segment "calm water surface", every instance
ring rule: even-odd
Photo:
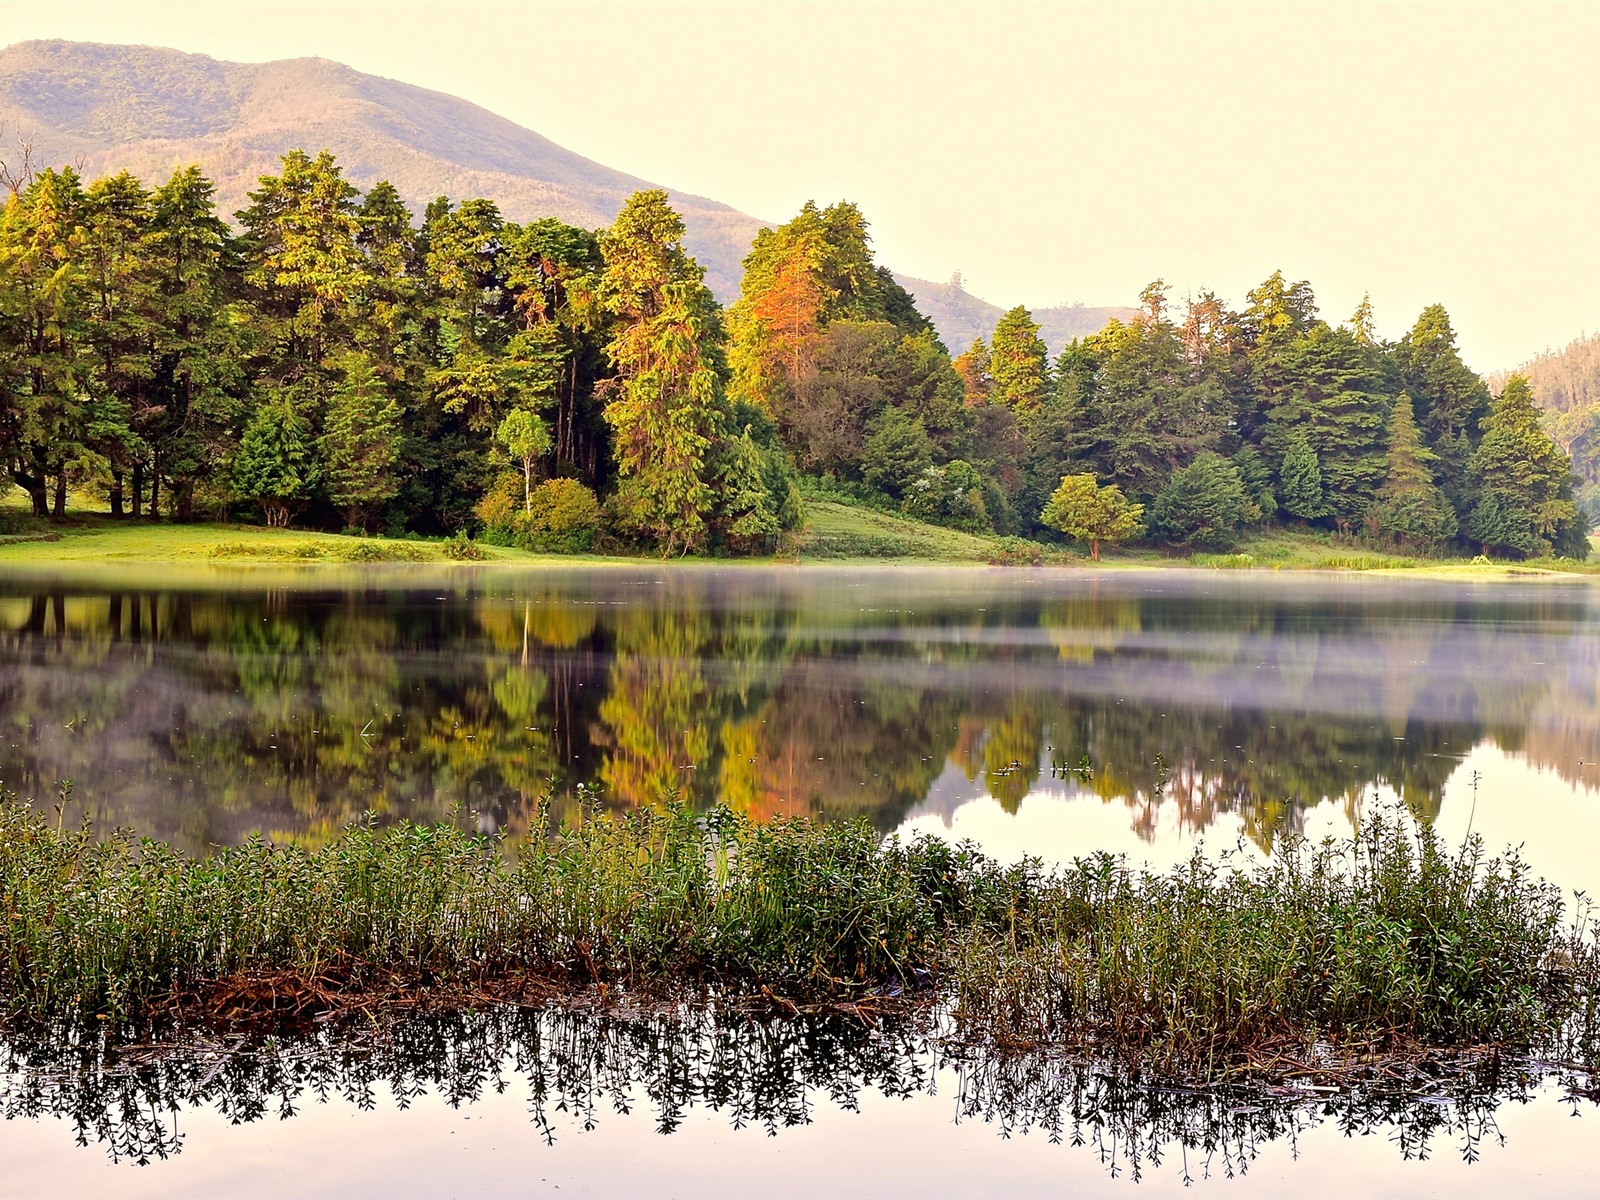
[[[1600,591],[1584,586],[1169,572],[611,568],[521,573],[497,568],[449,572],[92,571],[0,574],[0,783],[43,805],[71,780],[71,819],[130,825],[197,851],[259,833],[316,842],[366,812],[527,833],[547,795],[559,821],[594,787],[615,807],[649,803],[672,790],[767,817],[788,813],[865,817],[879,828],[973,838],[996,856],[1063,859],[1105,848],[1160,866],[1204,849],[1266,856],[1285,834],[1344,834],[1372,803],[1401,803],[1453,840],[1477,831],[1496,849],[1519,843],[1537,870],[1572,890],[1600,883]],[[886,1077],[879,1062],[744,1065],[730,1074],[812,1079],[800,1110],[759,1091],[730,1107],[727,1080],[690,1092],[663,1137],[664,1083],[634,1071],[600,1089],[591,1120],[576,1100],[540,1130],[538,1072],[508,1070],[502,1090],[482,1083],[483,1070],[545,1061],[539,1052],[467,1039],[435,1047],[436,1059],[477,1063],[476,1088],[453,1076],[310,1090],[238,1125],[231,1070],[196,1065],[188,1087],[141,1097],[181,1139],[152,1167],[111,1161],[107,1149],[142,1144],[126,1128],[88,1125],[77,1150],[72,1120],[51,1111],[88,1111],[55,1067],[11,1074],[13,1119],[0,1126],[0,1192],[71,1178],[85,1191],[387,1194],[428,1178],[427,1193],[734,1195],[758,1177],[764,1194],[1012,1195],[1165,1191],[1185,1181],[1231,1194],[1381,1192],[1592,1194],[1600,1183],[1586,1147],[1600,1114],[1551,1085],[1503,1094],[1487,1108],[1441,1096],[1423,1099],[1439,1119],[1428,1139],[1407,1113],[1352,1115],[1306,1110],[1264,1132],[1252,1113],[1101,1121],[1090,1135],[1023,1122],[1008,1139],[1005,1106],[966,1106],[981,1070],[913,1055]],[[1161,1156],[1133,1170],[1125,1153],[1142,1131]],[[17,1105],[27,1087],[60,1102]],[[1230,1120],[1241,1143],[1222,1156]]]

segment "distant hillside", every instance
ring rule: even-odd
[[[897,279],[915,297],[919,309],[933,321],[948,349],[954,354],[961,354],[978,337],[989,338],[1004,310],[967,292],[954,282],[940,284],[897,275]],[[1054,355],[1075,338],[1098,332],[1113,318],[1126,320],[1137,314],[1135,309],[1118,307],[1086,307],[1081,304],[1031,310],[1033,318],[1041,326],[1041,335]]]
[[[22,43],[0,51],[0,115],[8,140],[17,133],[33,138],[43,162],[81,162],[87,175],[127,167],[151,185],[179,166],[197,161],[218,182],[219,210],[230,215],[243,206],[259,175],[277,171],[279,154],[290,148],[332,149],[358,187],[389,178],[415,212],[441,193],[456,199],[490,196],[513,221],[549,215],[588,229],[610,223],[632,191],[656,185],[593,162],[476,105],[444,94],[362,73],[328,60],[309,58],[258,64],[230,63],[167,49],[50,41]],[[708,270],[708,282],[723,299],[737,295],[743,257],[761,221],[698,195],[672,192],[673,202],[686,219],[689,248]]]
[[[259,175],[277,171],[279,155],[289,148],[334,151],[351,181],[362,188],[388,178],[416,213],[437,195],[492,198],[512,221],[550,215],[587,229],[609,224],[629,194],[652,183],[599,164],[465,100],[312,58],[256,64],[230,63],[170,49],[36,40],[0,49],[0,127],[7,151],[19,136],[33,139],[37,162],[79,164],[87,176],[127,168],[151,186],[180,166],[197,162],[218,184],[218,210],[229,215],[243,206]],[[672,191],[673,203],[686,218],[688,248],[707,269],[707,282],[725,303],[737,298],[744,257],[756,232],[765,222],[704,197]],[[1002,310],[950,286],[903,278],[954,353],[991,332]],[[1066,308],[1035,313],[1053,349],[1126,310]]]
[[[1541,407],[1562,413],[1600,405],[1600,333],[1578,337],[1560,351],[1547,351],[1517,368],[1515,372],[1528,378],[1537,402]],[[1490,377],[1491,388],[1498,392],[1509,372],[1502,372]]]

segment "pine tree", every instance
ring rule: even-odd
[[[1282,509],[1291,515],[1307,521],[1316,520],[1326,515],[1321,471],[1317,455],[1303,436],[1296,436],[1291,439],[1279,473],[1279,492]]]
[[[1435,486],[1429,464],[1436,457],[1422,443],[1410,398],[1402,393],[1394,402],[1388,428],[1387,474],[1369,514],[1369,527],[1382,539],[1408,545],[1431,548],[1453,537],[1456,531],[1456,518],[1447,501]]]
[[[719,309],[703,281],[704,272],[683,249],[684,223],[669,205],[664,189],[635,192],[600,242],[606,266],[597,291],[602,306],[618,320],[607,351],[618,377],[604,416],[614,433],[622,515],[627,526],[652,539],[664,554],[688,551],[704,543],[714,499],[707,463],[725,428],[723,333]]]
[[[1001,317],[990,339],[988,371],[991,380],[990,401],[1012,410],[1025,423],[1043,404],[1049,388],[1048,349],[1039,335],[1039,327],[1025,307],[1016,306]]]
[[[1259,519],[1262,512],[1249,497],[1237,468],[1215,452],[1203,452],[1189,465],[1175,474],[1152,504],[1149,525],[1151,536],[1170,543],[1224,549],[1233,545],[1241,528]]]
[[[259,502],[269,527],[286,528],[294,512],[307,505],[321,480],[310,423],[298,413],[287,395],[269,398],[260,406],[245,431],[233,468],[233,483],[240,496]]]
[[[399,458],[403,419],[400,407],[368,358],[354,353],[342,362],[344,380],[333,392],[325,415],[324,432],[320,442],[323,472],[329,501],[345,509],[347,528],[364,529],[366,513],[398,492],[400,482],[393,469]]]
[[[1482,424],[1483,438],[1470,463],[1470,481],[1478,497],[1466,521],[1467,533],[1486,548],[1527,556],[1549,553],[1556,542],[1570,542],[1568,530],[1582,520],[1572,500],[1570,460],[1544,432],[1526,377],[1512,375]]]

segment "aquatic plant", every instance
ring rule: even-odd
[[[1590,919],[1566,920],[1560,895],[1514,856],[1488,859],[1477,841],[1455,854],[1400,815],[1381,817],[1348,841],[1285,845],[1269,863],[1246,867],[1196,858],[1169,873],[1143,872],[1104,854],[1052,871],[1031,860],[1011,867],[933,838],[882,841],[865,823],[791,819],[760,825],[723,808],[701,815],[679,804],[617,816],[592,811],[572,828],[520,842],[492,841],[446,826],[361,824],[319,850],[255,841],[194,859],[158,842],[63,828],[46,814],[9,802],[0,808],[0,1012],[13,1027],[105,1023],[114,1028],[169,1016],[227,1023],[304,1023],[343,1011],[462,1008],[579,994],[670,999],[693,993],[783,1016],[822,1008],[864,1015],[923,1002],[946,1013],[954,1042],[1004,1047],[1071,1046],[1140,1054],[1213,1079],[1241,1072],[1283,1073],[1340,1053],[1492,1045],[1596,1064],[1600,962]]]

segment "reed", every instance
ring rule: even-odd
[[[1429,1047],[1500,1045],[1595,1063],[1599,971],[1593,922],[1565,916],[1560,895],[1514,856],[1488,859],[1477,841],[1454,854],[1398,814],[1377,819],[1350,841],[1288,845],[1268,863],[1246,867],[1195,859],[1170,873],[1141,872],[1105,855],[1051,871],[1032,861],[1006,868],[972,849],[926,838],[882,841],[866,824],[786,820],[763,826],[723,809],[591,813],[571,830],[510,845],[441,826],[361,824],[319,850],[255,842],[192,859],[159,842],[71,829],[15,802],[0,804],[0,1013],[8,1024],[137,1023],[159,1014],[246,1019],[290,996],[297,1012],[333,1013],[346,1001],[474,1007],[527,991],[675,996],[694,989],[791,1013],[802,1007],[926,1003],[942,1011],[952,1039],[998,1046],[1077,1045],[1155,1055],[1217,1073],[1270,1049],[1324,1043]]]

